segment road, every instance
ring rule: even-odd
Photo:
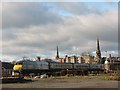
[[[80,77],[71,77],[67,78],[61,77],[62,78],[55,77],[54,78],[50,78],[40,79],[41,78],[36,79],[32,79],[32,81],[24,83],[12,83],[2,84],[2,88],[118,88],[118,81],[110,80],[103,80],[98,78],[84,77],[86,78],[82,77],[84,78]]]

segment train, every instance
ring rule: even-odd
[[[78,63],[64,63],[56,62],[40,61],[35,61],[27,60],[23,60],[18,62],[14,65],[13,69],[15,73],[16,72],[23,75],[31,75],[29,74],[40,75],[45,74],[52,75],[56,75],[54,74],[59,72],[60,74],[62,71],[66,72],[66,74],[71,71],[71,74],[73,74],[73,70],[75,72],[83,73],[81,74],[85,73],[83,74],[87,73],[86,74],[94,72],[98,72],[96,73],[103,72],[104,70],[104,65],[102,64],[94,64]]]

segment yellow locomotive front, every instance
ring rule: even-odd
[[[14,71],[13,76],[20,76],[21,72],[23,67],[22,62],[18,62],[14,65],[13,69]]]
[[[16,71],[21,71],[22,69],[22,65],[18,64],[16,65],[14,65],[13,70]]]

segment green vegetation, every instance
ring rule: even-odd
[[[46,78],[32,78],[32,80],[49,80],[47,79],[53,80],[66,79],[94,79],[107,80],[120,80],[120,71],[117,71],[116,73],[102,74],[91,76],[54,76]]]
[[[71,78],[75,79],[73,78],[84,79],[95,79],[108,80],[120,80],[120,70],[119,72],[110,74],[104,74],[92,76],[69,76],[71,77],[66,76],[62,76],[50,77],[52,80],[52,78],[55,79],[67,79]]]
[[[98,77],[99,79],[104,80],[111,80],[110,76],[109,76],[105,75],[107,76],[102,76]]]

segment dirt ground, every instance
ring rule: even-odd
[[[77,76],[73,76],[75,77],[56,77],[48,78],[40,79],[42,78],[32,79],[32,81],[21,83],[10,83],[2,84],[2,88],[118,88],[118,81],[110,80],[104,80],[99,78],[93,77]]]

